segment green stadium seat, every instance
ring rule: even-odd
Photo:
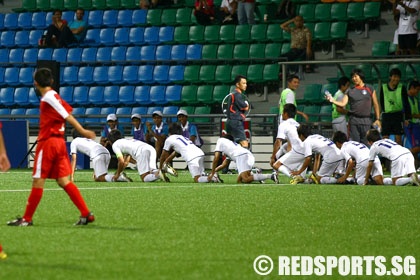
[[[350,21],[363,21],[364,17],[363,15],[364,7],[365,2],[349,2],[347,8],[347,19]]]
[[[72,0],[64,0],[64,9],[67,10],[76,10],[78,6],[78,1]]]
[[[337,91],[338,89],[338,87],[337,83],[326,83],[328,84],[323,84],[322,86],[321,93],[324,94],[327,89],[333,96]]]
[[[314,122],[318,122],[319,120],[320,106],[318,105],[305,105],[304,110],[304,112],[308,115],[309,119],[308,121],[313,123]]]
[[[190,42],[189,33],[190,27],[188,26],[176,26],[174,30],[174,42],[176,42],[178,44],[185,44]]]
[[[50,0],[50,9],[53,10],[63,10],[64,8],[64,1],[62,0]]]
[[[197,90],[197,102],[200,104],[208,105],[214,103],[213,96],[214,85],[200,85]]]
[[[246,43],[247,43],[251,41],[250,35],[251,27],[250,25],[237,25],[235,31],[235,39],[237,42]]]
[[[248,65],[233,65],[231,75],[231,81],[233,81],[237,75],[241,75],[246,76],[248,71]]]
[[[221,44],[218,46],[217,55],[217,59],[220,60],[229,60],[233,58],[233,49],[234,45],[232,44]]]
[[[161,21],[164,25],[171,26],[176,25],[176,17],[177,9],[173,9],[167,8],[169,9],[163,9],[161,17]]]
[[[121,9],[121,5],[120,0],[106,0],[106,5],[108,9],[114,9],[116,10]],[[83,1],[85,0],[81,0]]]
[[[205,27],[204,35],[204,39],[206,43],[220,43],[220,28],[222,28],[218,25],[209,25]]]
[[[262,43],[253,43],[255,44],[250,44],[249,51],[249,57],[251,60],[254,59],[263,59],[265,58],[265,54],[266,44]]]
[[[389,74],[389,65],[385,63],[375,63],[372,68],[372,78],[375,79],[379,79],[382,81],[387,81]]]
[[[47,11],[51,9],[50,6],[51,8],[50,4],[50,0],[36,0],[36,6],[37,10],[43,11]]]
[[[407,64],[406,70],[406,74],[404,78],[403,79],[407,81],[408,80],[419,80],[420,76],[420,64],[416,63],[412,63],[414,64]]]
[[[226,43],[234,43],[235,41],[235,30],[236,26],[234,25],[222,25],[220,29],[220,31],[219,38],[221,42]]]
[[[263,77],[264,81],[269,82],[277,82],[279,81],[280,65],[277,63],[273,63],[275,64],[267,64],[264,66],[263,73]]]
[[[320,42],[330,41],[331,39],[330,30],[331,32],[331,23],[329,22],[317,22],[315,25],[313,35],[313,40],[316,41],[322,41]]]
[[[331,4],[323,3],[317,3],[315,7],[314,18],[316,22],[322,22],[331,21]]]
[[[211,107],[205,106],[200,106],[195,108],[194,113],[196,115],[210,114],[211,112]],[[209,117],[194,117],[192,121],[196,123],[209,123],[211,122],[211,118]]]
[[[234,59],[244,60],[240,62],[242,62],[249,61],[249,57],[250,45],[245,43],[240,43],[242,44],[237,44],[234,46],[233,53],[233,59]]]
[[[134,0],[120,0],[120,2],[121,8],[128,9],[133,9],[138,8],[138,1]]]
[[[197,94],[198,86],[196,85],[184,85],[181,92],[181,102],[184,104],[188,104],[192,105],[196,104],[197,100]]]
[[[201,65],[199,72],[199,81],[205,83],[213,83],[215,79],[215,77],[216,65]]]
[[[177,9],[176,18],[176,23],[179,25],[192,25],[192,17],[193,9],[188,7],[184,7],[186,8],[179,8]]]
[[[346,40],[347,40],[347,22],[340,21],[338,22],[332,22],[331,25],[330,34],[331,38],[335,40],[335,41]]]
[[[336,2],[338,3],[332,3],[331,6],[331,20],[336,21],[346,21],[347,19],[347,3],[342,3]]]
[[[372,53],[371,51],[372,56],[388,56],[389,54],[389,47],[391,43],[390,41],[375,41],[372,46]]]
[[[305,86],[305,87],[303,95],[303,99],[299,99],[298,102],[300,104],[304,103],[306,105],[320,104],[324,102],[325,101],[324,94],[320,92],[322,88],[322,84],[309,84]]]
[[[214,44],[206,44],[208,45],[203,45],[202,50],[202,60],[205,61],[213,60],[217,59],[217,55],[218,45]]]
[[[106,4],[106,0],[92,0],[92,9],[97,10],[106,10],[107,8]]]
[[[213,95],[213,102],[217,104],[221,104],[221,103],[226,96],[227,95],[230,93],[230,85],[216,85],[214,86]]]
[[[248,67],[246,76],[249,81],[255,83],[261,83],[263,80],[263,76],[264,64],[252,64],[248,66]]]
[[[216,69],[215,78],[215,82],[220,83],[226,84],[230,84],[234,81],[233,80],[231,77],[232,67],[231,65],[223,64],[219,64],[221,65],[217,65]]]
[[[32,11],[36,11],[37,9],[36,0],[22,0],[22,4],[21,8],[12,9],[16,12]]]
[[[78,8],[81,8],[85,10],[92,10],[92,0],[81,0],[83,1],[78,1]]]
[[[281,49],[281,55],[283,55],[288,52],[290,51],[290,43],[283,43]]]
[[[253,41],[259,43],[267,41],[267,24],[253,24],[251,28],[251,34],[250,34],[252,42]],[[278,28],[281,28],[278,26],[277,24]]]
[[[201,25],[195,25],[190,27],[189,28],[189,38],[190,42],[195,43],[204,43],[205,41],[204,37],[205,31],[205,26]]]
[[[328,104],[326,105],[322,105],[320,108],[320,114],[319,121],[324,122],[328,122],[328,123],[332,122],[332,105]]]
[[[278,24],[269,24],[267,27],[266,35],[267,39],[268,40],[272,42],[282,42],[286,40],[283,37],[283,31]]]
[[[305,22],[311,22],[316,20],[315,17],[315,4],[309,3],[311,4],[303,4],[299,6],[298,11],[298,15],[302,16]]]
[[[184,82],[187,83],[196,83],[200,82],[199,79],[199,75],[200,65],[188,65],[185,67],[184,74]]]
[[[155,26],[160,26],[162,23],[161,19],[162,13],[162,9],[149,9],[147,13],[146,21],[148,25]]]
[[[271,58],[275,59],[281,56],[282,44],[280,43],[267,43],[265,47],[264,57],[267,59],[267,58]]]

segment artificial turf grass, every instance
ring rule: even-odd
[[[365,255],[414,255],[418,258],[420,224],[418,220],[419,204],[419,189],[415,187],[315,185],[282,185],[266,184],[236,185],[236,175],[224,175],[223,179],[232,184],[193,184],[188,173],[181,173],[179,178],[171,178],[173,183],[96,183],[91,181],[91,172],[78,172],[78,184],[89,206],[96,215],[96,222],[80,228],[71,225],[77,220],[78,213],[64,192],[58,190],[54,181],[48,181],[45,193],[34,219],[34,226],[30,228],[7,227],[4,222],[22,212],[29,192],[0,192],[0,211],[3,221],[0,225],[0,239],[9,257],[8,261],[0,263],[0,278],[5,279],[73,279],[114,279],[118,278],[133,279],[253,279],[258,277],[252,269],[252,262],[258,255],[265,254],[275,258],[280,255],[338,256]],[[30,173],[24,176],[18,173],[1,174],[0,182],[13,183],[13,188],[0,183],[0,190],[10,189],[21,190],[30,190]],[[135,173],[129,175],[136,180]]]

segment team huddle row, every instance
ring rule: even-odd
[[[420,186],[420,182],[416,173],[414,157],[410,150],[389,139],[383,139],[376,129],[369,130],[366,136],[370,149],[365,144],[354,141],[348,141],[346,134],[340,131],[334,133],[332,140],[318,134],[311,134],[310,127],[305,124],[300,124],[295,120],[296,108],[295,104],[285,104],[282,115],[283,121],[279,124],[277,139],[274,145],[270,164],[274,169],[292,178],[291,183],[295,184],[307,182],[312,183],[333,184],[355,182],[360,185],[374,184],[383,185],[403,185],[412,184]],[[384,178],[380,157],[387,159],[391,162],[391,178]],[[313,154],[315,157],[312,172],[308,179],[305,178],[306,171],[312,162]],[[354,176],[350,176],[354,170]]]

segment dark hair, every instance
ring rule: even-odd
[[[222,135],[222,138],[225,138],[233,142],[235,142],[234,137],[230,134],[226,134]]]
[[[367,131],[366,137],[367,141],[371,142],[375,142],[382,139],[380,133],[377,129],[371,129]]]
[[[180,124],[176,122],[172,123],[171,123],[168,130],[169,132],[169,134],[174,135],[174,134],[178,135],[182,135],[182,128]]]
[[[41,68],[37,69],[34,76],[34,80],[38,83],[39,86],[44,87],[52,86],[53,82],[53,78],[51,70],[47,68]]]
[[[358,75],[363,82],[365,81],[365,76],[361,69],[358,69],[356,68],[352,70],[351,77],[355,76],[353,75]]]
[[[115,130],[111,130],[107,138],[108,138],[108,140],[112,143],[113,143],[118,140],[122,138],[122,135],[120,131],[116,129]]]
[[[297,79],[300,80],[299,76],[295,74],[291,74],[287,76],[287,82],[291,82],[293,79]]]
[[[401,75],[401,72],[399,68],[394,68],[390,70],[389,77],[394,76],[392,75],[397,75],[395,76],[401,77],[402,73]]]
[[[346,76],[342,76],[344,77],[339,78],[337,82],[338,88],[342,87],[340,86],[344,86],[348,83],[350,83],[350,79]]]
[[[287,114],[289,118],[294,118],[296,114],[297,109],[295,105],[291,103],[288,103],[284,105],[283,110],[284,113],[288,113]]]
[[[415,80],[413,80],[408,83],[408,88],[407,88],[408,90],[414,87],[415,88],[420,86],[420,82]]]
[[[334,143],[344,143],[348,141],[347,136],[344,132],[340,131],[335,131],[333,135],[332,140]]]
[[[306,138],[312,134],[311,129],[311,127],[309,125],[305,124],[300,124],[300,125],[297,130],[299,136],[301,136],[301,135],[305,137]]]
[[[72,134],[73,139],[74,139],[78,137],[82,137],[80,133],[75,129],[73,128],[71,132]]]
[[[240,82],[241,79],[246,79],[246,76],[242,75],[237,75],[234,79],[234,83],[235,85]]]

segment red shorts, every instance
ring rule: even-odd
[[[65,177],[71,175],[71,167],[68,152],[65,143],[64,138],[60,137],[53,137],[38,143],[34,162],[33,173],[33,178],[54,179]]]

